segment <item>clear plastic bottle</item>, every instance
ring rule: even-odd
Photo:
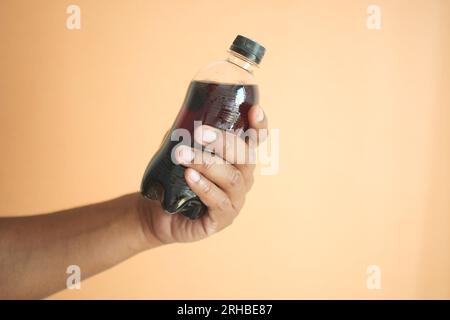
[[[253,72],[260,62],[266,49],[254,41],[243,36],[238,35],[231,46],[226,59],[212,63],[199,71],[190,84],[181,109],[172,127],[146,169],[141,184],[141,194],[147,198],[161,201],[164,210],[169,214],[180,213],[191,219],[195,219],[199,217],[205,212],[206,208],[197,195],[190,189],[185,180],[184,175],[185,168],[173,162],[171,158],[172,148],[177,145],[180,141],[171,141],[171,133],[176,129],[187,129],[193,137],[194,120],[223,130],[232,131],[241,129],[245,131],[249,126],[247,115],[250,108],[258,103],[258,89]],[[191,146],[195,146],[192,140]]]

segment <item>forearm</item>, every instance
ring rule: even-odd
[[[43,298],[66,287],[67,267],[71,265],[76,265],[80,267],[82,280],[110,267],[144,250],[158,245],[158,241],[149,239],[148,231],[143,228],[138,210],[139,194],[131,194],[115,199],[100,203],[49,214],[25,217],[0,219],[0,298]]]

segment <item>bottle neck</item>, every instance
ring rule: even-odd
[[[255,69],[256,69],[258,65],[254,62],[241,55],[240,54],[230,50],[227,59],[227,61],[234,64],[250,73],[253,73]]]

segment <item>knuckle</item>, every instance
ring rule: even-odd
[[[208,155],[209,156],[205,156],[202,164],[203,168],[208,171],[215,166],[216,163],[214,158],[212,156]]]
[[[229,198],[227,197],[224,198],[219,202],[218,207],[222,210],[228,210],[231,206],[231,202]]]
[[[243,179],[242,173],[238,170],[236,169],[232,169],[231,172],[229,180],[231,186],[236,186],[240,185]]]
[[[203,182],[202,190],[204,194],[209,194],[211,192],[212,188],[211,183],[206,181]]]

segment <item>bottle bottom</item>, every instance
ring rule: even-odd
[[[167,198],[165,198],[165,192],[164,188],[162,184],[156,181],[151,181],[146,188],[141,190],[141,194],[146,198],[152,200],[156,200],[160,201],[164,210],[168,214],[175,214],[179,213],[185,216],[190,219],[197,219],[203,215],[206,211],[206,207],[196,195],[191,191],[190,194],[186,194],[176,199],[173,199],[169,202]]]

